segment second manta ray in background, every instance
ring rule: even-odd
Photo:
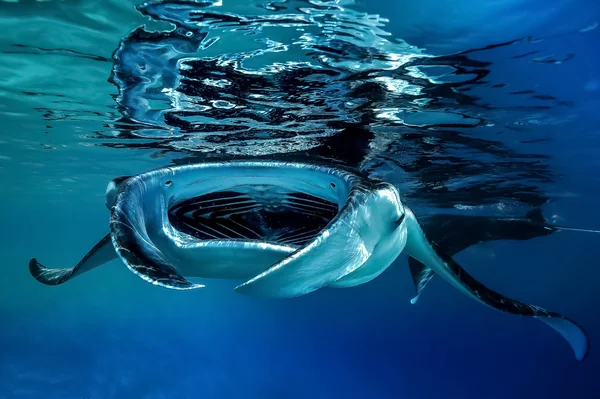
[[[60,284],[118,257],[133,273],[152,284],[174,289],[185,290],[204,287],[190,281],[185,277],[240,279],[245,281],[234,289],[242,294],[269,297],[293,297],[306,294],[323,287],[350,287],[365,283],[380,275],[403,251],[470,298],[503,312],[537,318],[552,327],[570,344],[578,360],[583,360],[588,350],[588,340],[582,328],[565,316],[503,296],[475,280],[436,243],[429,239],[414,214],[401,200],[397,189],[391,184],[373,180],[349,170],[310,164],[259,161],[255,162],[214,162],[161,168],[130,177],[115,179],[108,185],[106,203],[111,212],[110,231],[74,268],[53,269],[45,267],[34,259],[30,260],[30,272],[40,282],[51,285]]]

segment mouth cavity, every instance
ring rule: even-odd
[[[331,222],[341,208],[338,204],[311,194],[291,190],[275,185],[244,185],[221,191],[211,192],[180,201],[171,205],[168,214],[171,225],[181,232],[203,240],[235,240],[267,242],[273,244],[301,247],[312,239]]]

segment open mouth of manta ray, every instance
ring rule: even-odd
[[[171,204],[168,211],[168,218],[171,225],[177,230],[201,240],[247,240],[267,242],[276,245],[303,246],[312,239],[333,220],[341,204],[308,193],[287,189],[276,185],[254,184],[247,184],[220,191],[203,194]],[[332,189],[336,186],[332,181]]]
[[[115,203],[111,208],[111,239],[119,256],[130,269],[144,279],[155,284],[177,289],[192,289],[198,287],[184,277],[242,279],[247,283],[254,278],[263,278],[262,273],[268,269],[278,275],[280,262],[294,262],[298,266],[286,267],[283,274],[289,279],[269,277],[267,287],[258,289],[263,295],[290,296],[319,288],[350,273],[359,267],[372,255],[381,239],[397,239],[394,228],[401,206],[391,186],[369,181],[349,171],[313,165],[282,163],[243,162],[230,164],[210,163],[159,169],[135,176],[108,190],[118,192],[115,196],[107,194],[107,203]],[[395,249],[388,257],[396,257],[401,250],[401,245],[392,245]],[[291,256],[297,251],[303,251],[303,255]],[[295,267],[307,269],[296,273]]]

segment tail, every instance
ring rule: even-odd
[[[600,230],[595,229],[581,228],[564,226],[556,225],[549,224],[543,215],[540,208],[535,208],[525,214],[525,217],[535,223],[543,226],[549,229],[556,230],[579,232],[594,233],[600,234]]]
[[[490,289],[479,282],[469,274],[457,263],[434,243],[428,241],[417,220],[408,208],[407,213],[408,240],[405,251],[411,256],[426,265],[460,291],[481,303],[500,311],[517,315],[533,317],[539,319],[559,333],[570,345],[577,360],[582,361],[586,356],[589,348],[588,339],[584,331],[578,324],[564,316],[537,306],[524,303],[507,297]]]
[[[111,261],[117,258],[116,251],[115,253],[110,237],[109,233],[95,245],[81,260],[77,265],[71,268],[49,268],[38,262],[36,258],[31,259],[29,263],[29,270],[32,276],[38,281],[46,285],[59,285],[64,283],[75,277],[95,268]]]
[[[595,233],[600,234],[600,230],[591,229],[579,228],[570,227],[562,226],[550,225],[550,227],[559,230],[569,231],[578,232]]]

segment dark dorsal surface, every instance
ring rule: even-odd
[[[435,242],[448,254],[452,256],[472,246],[482,242],[501,240],[527,240],[552,234],[556,230],[549,227],[540,210],[537,208],[527,213],[524,217],[467,216],[461,215],[442,214],[430,215],[421,218],[421,224],[429,239]]]
[[[169,209],[169,221],[175,229],[200,239],[224,239],[257,240],[273,243],[301,246],[317,235],[334,217],[338,210],[337,204],[305,193],[288,191],[276,186],[245,186],[235,190],[222,191],[205,194],[179,202]]]

